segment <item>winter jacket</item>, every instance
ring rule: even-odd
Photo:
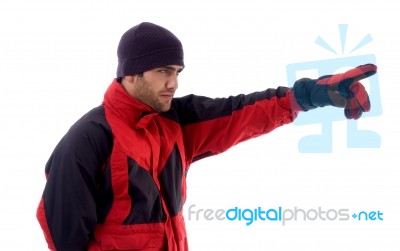
[[[158,113],[148,106],[130,97],[115,79],[105,94],[103,103],[86,114],[75,123],[57,145],[45,167],[46,185],[37,210],[37,218],[43,231],[50,250],[157,250],[180,251],[188,250],[184,220],[182,216],[182,208],[186,198],[186,177],[190,164],[200,159],[220,153],[241,142],[269,132],[279,126],[293,121],[295,114],[290,110],[290,90],[284,87],[248,94],[215,99],[201,96],[191,95],[173,99],[171,108],[168,112]]]

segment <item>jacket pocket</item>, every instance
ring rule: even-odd
[[[164,250],[166,246],[166,239],[163,224],[143,224],[123,226],[119,226],[115,228],[110,231],[104,231],[107,230],[103,228],[99,228],[99,231],[96,231],[96,242],[100,249],[99,250],[107,251],[116,250],[124,250],[128,251],[139,250],[147,250],[149,251]],[[93,251],[97,251],[95,248]]]

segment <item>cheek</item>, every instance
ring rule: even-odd
[[[157,96],[155,91],[147,85],[144,85],[141,91],[141,95],[144,100],[151,102],[153,102],[157,100]]]
[[[156,101],[157,101],[158,94],[161,90],[161,85],[157,84],[161,82],[158,82],[153,79],[149,80],[142,79],[136,86],[136,94],[137,98],[148,103],[152,103]]]

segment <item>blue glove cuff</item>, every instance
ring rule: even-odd
[[[303,78],[296,81],[293,87],[294,96],[297,102],[302,108],[305,111],[311,110],[319,107],[323,107],[329,105],[334,105],[331,99],[328,94],[327,85],[322,85],[316,84],[316,80],[311,79],[307,78]]]

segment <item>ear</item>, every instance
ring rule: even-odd
[[[136,79],[136,75],[128,75],[130,76],[126,76],[122,79],[129,83],[133,83]]]
[[[128,92],[128,94],[132,95],[134,88],[134,84],[136,80],[136,77],[133,75],[129,75],[131,76],[124,76],[122,79],[121,84],[124,89]]]
[[[128,75],[130,76],[125,76],[123,77],[121,82],[122,86],[124,86],[125,89],[129,89],[133,87],[133,85],[137,80],[137,76],[135,75]]]

